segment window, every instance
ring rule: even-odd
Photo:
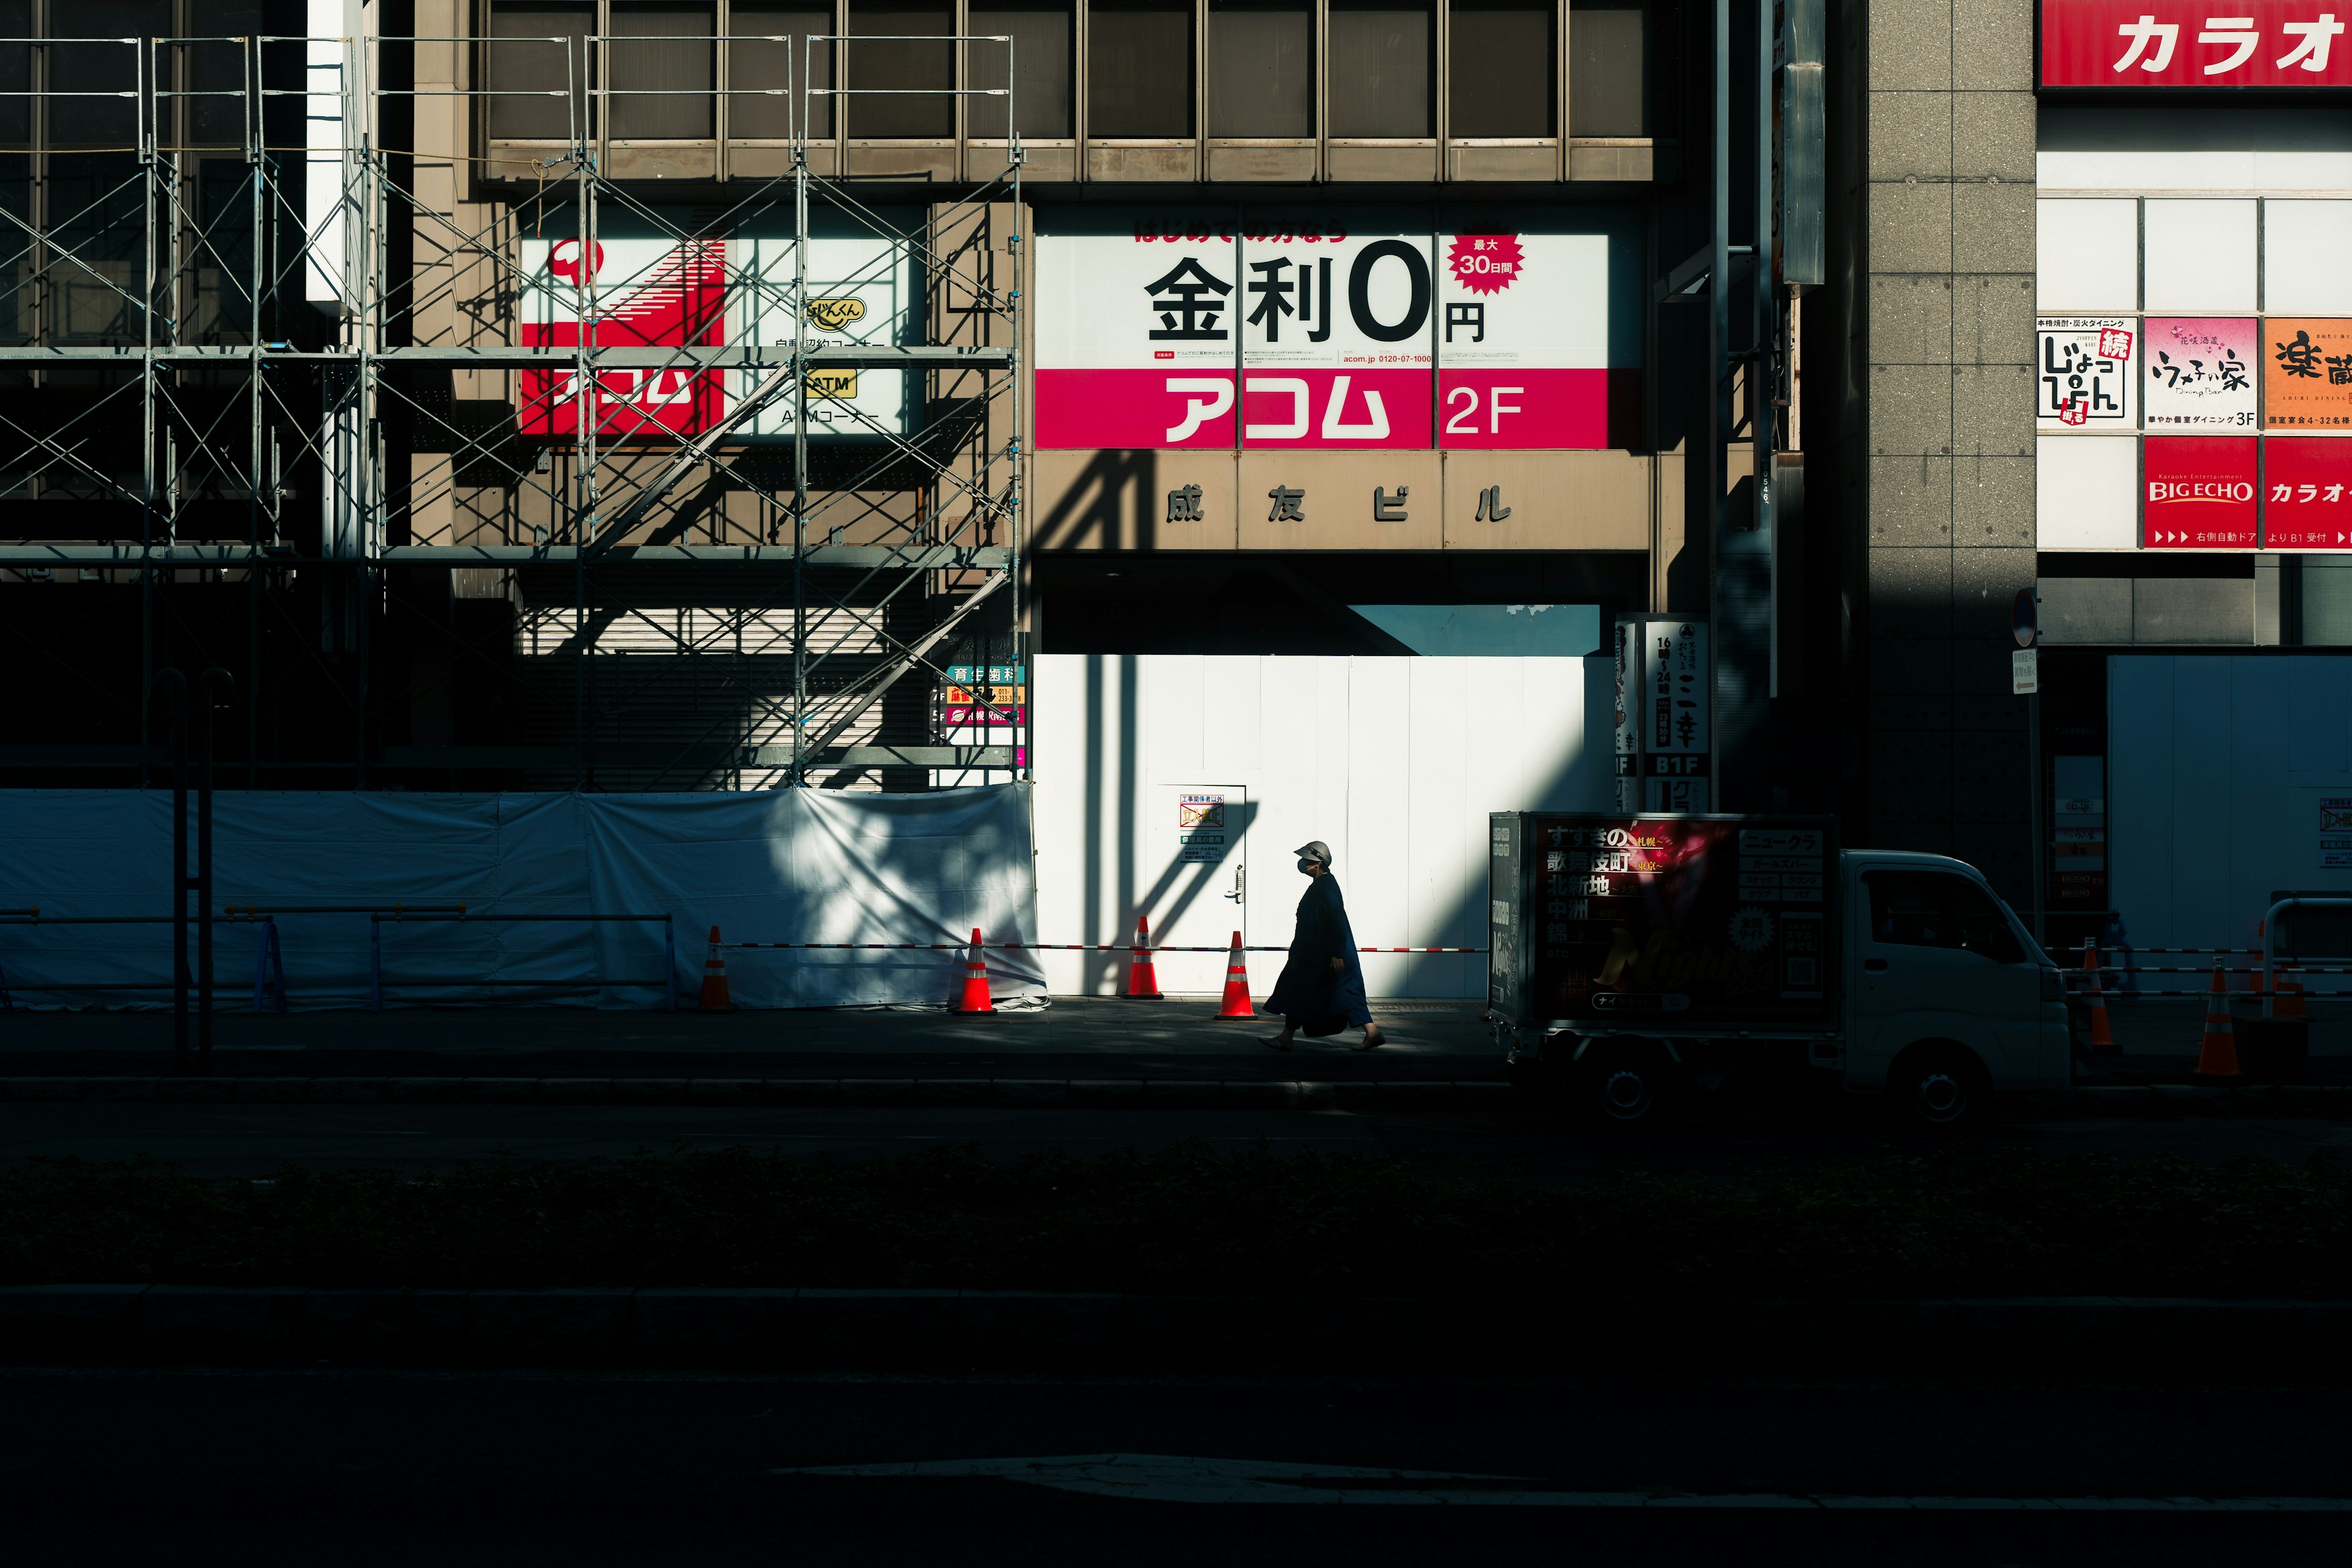
[[[1397,0],[1334,0],[1329,15],[1329,134],[1340,138],[1425,138],[1434,135],[1434,14],[1433,6]]]
[[[693,140],[715,136],[714,97],[716,77],[714,7],[708,3],[656,4],[643,0],[615,0],[610,8],[610,133],[618,140]]]
[[[1193,133],[1192,14],[1184,0],[1094,0],[1089,12],[1088,133],[1091,138],[1188,138]]]
[[[491,37],[485,47],[490,100],[487,117],[492,139],[561,142],[591,132],[589,89],[595,63],[588,39],[594,30],[594,6],[573,0],[499,0],[491,14]],[[562,98],[568,82],[572,97],[568,108]]]
[[[1958,876],[1939,872],[1871,871],[1864,877],[1870,905],[1873,940],[1879,944],[1966,950],[2001,963],[2025,963],[2028,955],[2000,906],[1979,885]]]
[[[1450,136],[1456,138],[1541,138],[1555,135],[1553,13],[1548,0],[1456,0],[1450,10],[1449,95]]]
[[[1309,138],[1315,135],[1315,102],[1311,13],[1302,0],[1208,0],[1208,131],[1212,136],[1254,138]]]
[[[1641,137],[1649,134],[1643,9],[1622,0],[1573,0],[1570,19],[1570,131],[1573,137]]]
[[[1065,5],[1033,5],[1027,9],[970,10],[967,32],[981,37],[1004,35],[1013,37],[1013,106],[1023,137],[1066,138],[1075,135],[1073,11]],[[976,42],[969,47],[968,85],[976,89],[1004,86],[1005,45]],[[976,95],[968,99],[968,133],[976,138],[1001,139],[1006,135],[1004,99]]]
[[[144,174],[132,153],[57,155],[48,160],[46,197],[52,218],[49,279],[54,310],[47,328],[50,335],[68,339],[136,342],[142,334],[136,302],[143,283],[146,227]],[[59,249],[73,253],[75,265],[59,266],[54,258]]]
[[[140,79],[138,46],[119,40],[174,36],[170,0],[74,0],[70,5],[53,7],[47,34],[100,41],[53,46],[49,50],[49,119],[50,145],[133,152],[137,144],[137,110],[131,98],[100,95],[134,93]]]
[[[953,45],[946,39],[955,32],[952,8],[929,0],[852,0],[847,31],[852,37],[843,86],[850,95],[844,100],[848,134],[856,138],[942,138],[954,134]]]
[[[200,95],[188,100],[191,140],[201,146],[241,146],[246,136],[244,95],[250,47],[236,40],[274,31],[265,25],[261,0],[206,0],[200,25],[189,29],[222,40],[199,43],[189,47],[191,90]]]
[[[730,11],[729,119],[730,137],[782,141],[792,136],[793,116],[806,111],[809,135],[822,140],[833,136],[833,98],[824,95],[803,97],[802,88],[829,89],[833,85],[832,44],[807,46],[804,40],[835,33],[832,6],[822,0],[761,0],[756,4],[737,0]],[[764,89],[789,89],[788,93],[772,95]],[[778,37],[785,42],[764,41]]]

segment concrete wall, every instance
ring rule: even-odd
[[[1866,577],[1869,638],[1869,819],[1861,842],[1954,854],[1978,864],[2021,908],[2029,896],[2025,705],[2009,693],[2010,601],[2035,581],[2032,404],[2035,135],[2032,0],[1868,0],[1864,47],[1866,137],[1863,279],[1866,317]]]
[[[1311,838],[1328,843],[1360,944],[1474,947],[1485,942],[1487,813],[1513,809],[1605,809],[1611,795],[1612,674],[1606,658],[1326,658],[1045,655],[1034,661],[1039,940],[1048,942],[1127,942],[1140,911],[1162,943],[1223,945],[1237,925],[1249,943],[1286,945],[1302,889],[1291,851]],[[1482,958],[1371,956],[1364,963],[1372,995],[1483,995]],[[1207,791],[1227,795],[1232,843],[1218,863],[1185,862],[1176,838],[1180,795]],[[1055,993],[1111,994],[1125,982],[1125,953],[1046,953],[1046,986]],[[1223,953],[1166,953],[1157,961],[1164,990],[1213,994],[1223,984]],[[1280,953],[1251,954],[1253,989],[1262,998],[1280,971]]]

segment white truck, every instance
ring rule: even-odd
[[[1614,1121],[1651,1119],[1677,1093],[1761,1079],[1885,1094],[1907,1115],[1931,1126],[1953,1126],[1982,1111],[1991,1092],[2065,1087],[2078,1050],[2064,977],[1978,870],[1958,859],[1915,852],[1838,849],[1834,820],[1800,817],[1496,813],[1491,816],[1489,1012],[1514,1081],[1556,1091]]]

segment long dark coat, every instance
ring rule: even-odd
[[[1297,908],[1296,931],[1283,969],[1265,1004],[1266,1012],[1283,1016],[1311,1037],[1332,1035],[1349,1026],[1369,1026],[1370,1018],[1360,958],[1336,878],[1328,874],[1312,879]],[[1343,968],[1335,973],[1328,964],[1334,956],[1344,960]]]

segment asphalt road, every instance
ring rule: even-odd
[[[1070,1564],[1633,1563],[2085,1565],[2339,1563],[2352,1549],[2341,1449],[2342,1386],[2184,1380],[2089,1384],[1629,1381],[1497,1384],[1193,1380],[1073,1382],[399,1373],[314,1373],[0,1372],[0,1559],[27,1564],[564,1564],[788,1563]],[[922,1465],[947,1474],[778,1473]]]
[[[1227,1150],[1265,1143],[1280,1152],[1353,1150],[1434,1164],[1455,1163],[1558,1184],[1622,1166],[1705,1172],[1754,1164],[1917,1152],[1935,1141],[1894,1127],[1870,1105],[1852,1103],[1694,1111],[1654,1131],[1622,1134],[1535,1112],[1037,1110],[976,1108],[836,1109],[451,1105],[226,1105],[82,1101],[0,1105],[0,1170],[29,1157],[152,1158],[213,1175],[266,1174],[289,1161],[318,1167],[439,1165],[505,1153],[526,1159],[570,1160],[741,1145],[845,1158],[893,1157],[935,1147],[976,1143],[1004,1158],[1045,1149],[1093,1154],[1197,1139]],[[2249,1154],[2299,1161],[2318,1151],[2352,1148],[2352,1122],[2319,1119],[2053,1117],[2020,1109],[1967,1141],[1971,1146],[2221,1160]]]

